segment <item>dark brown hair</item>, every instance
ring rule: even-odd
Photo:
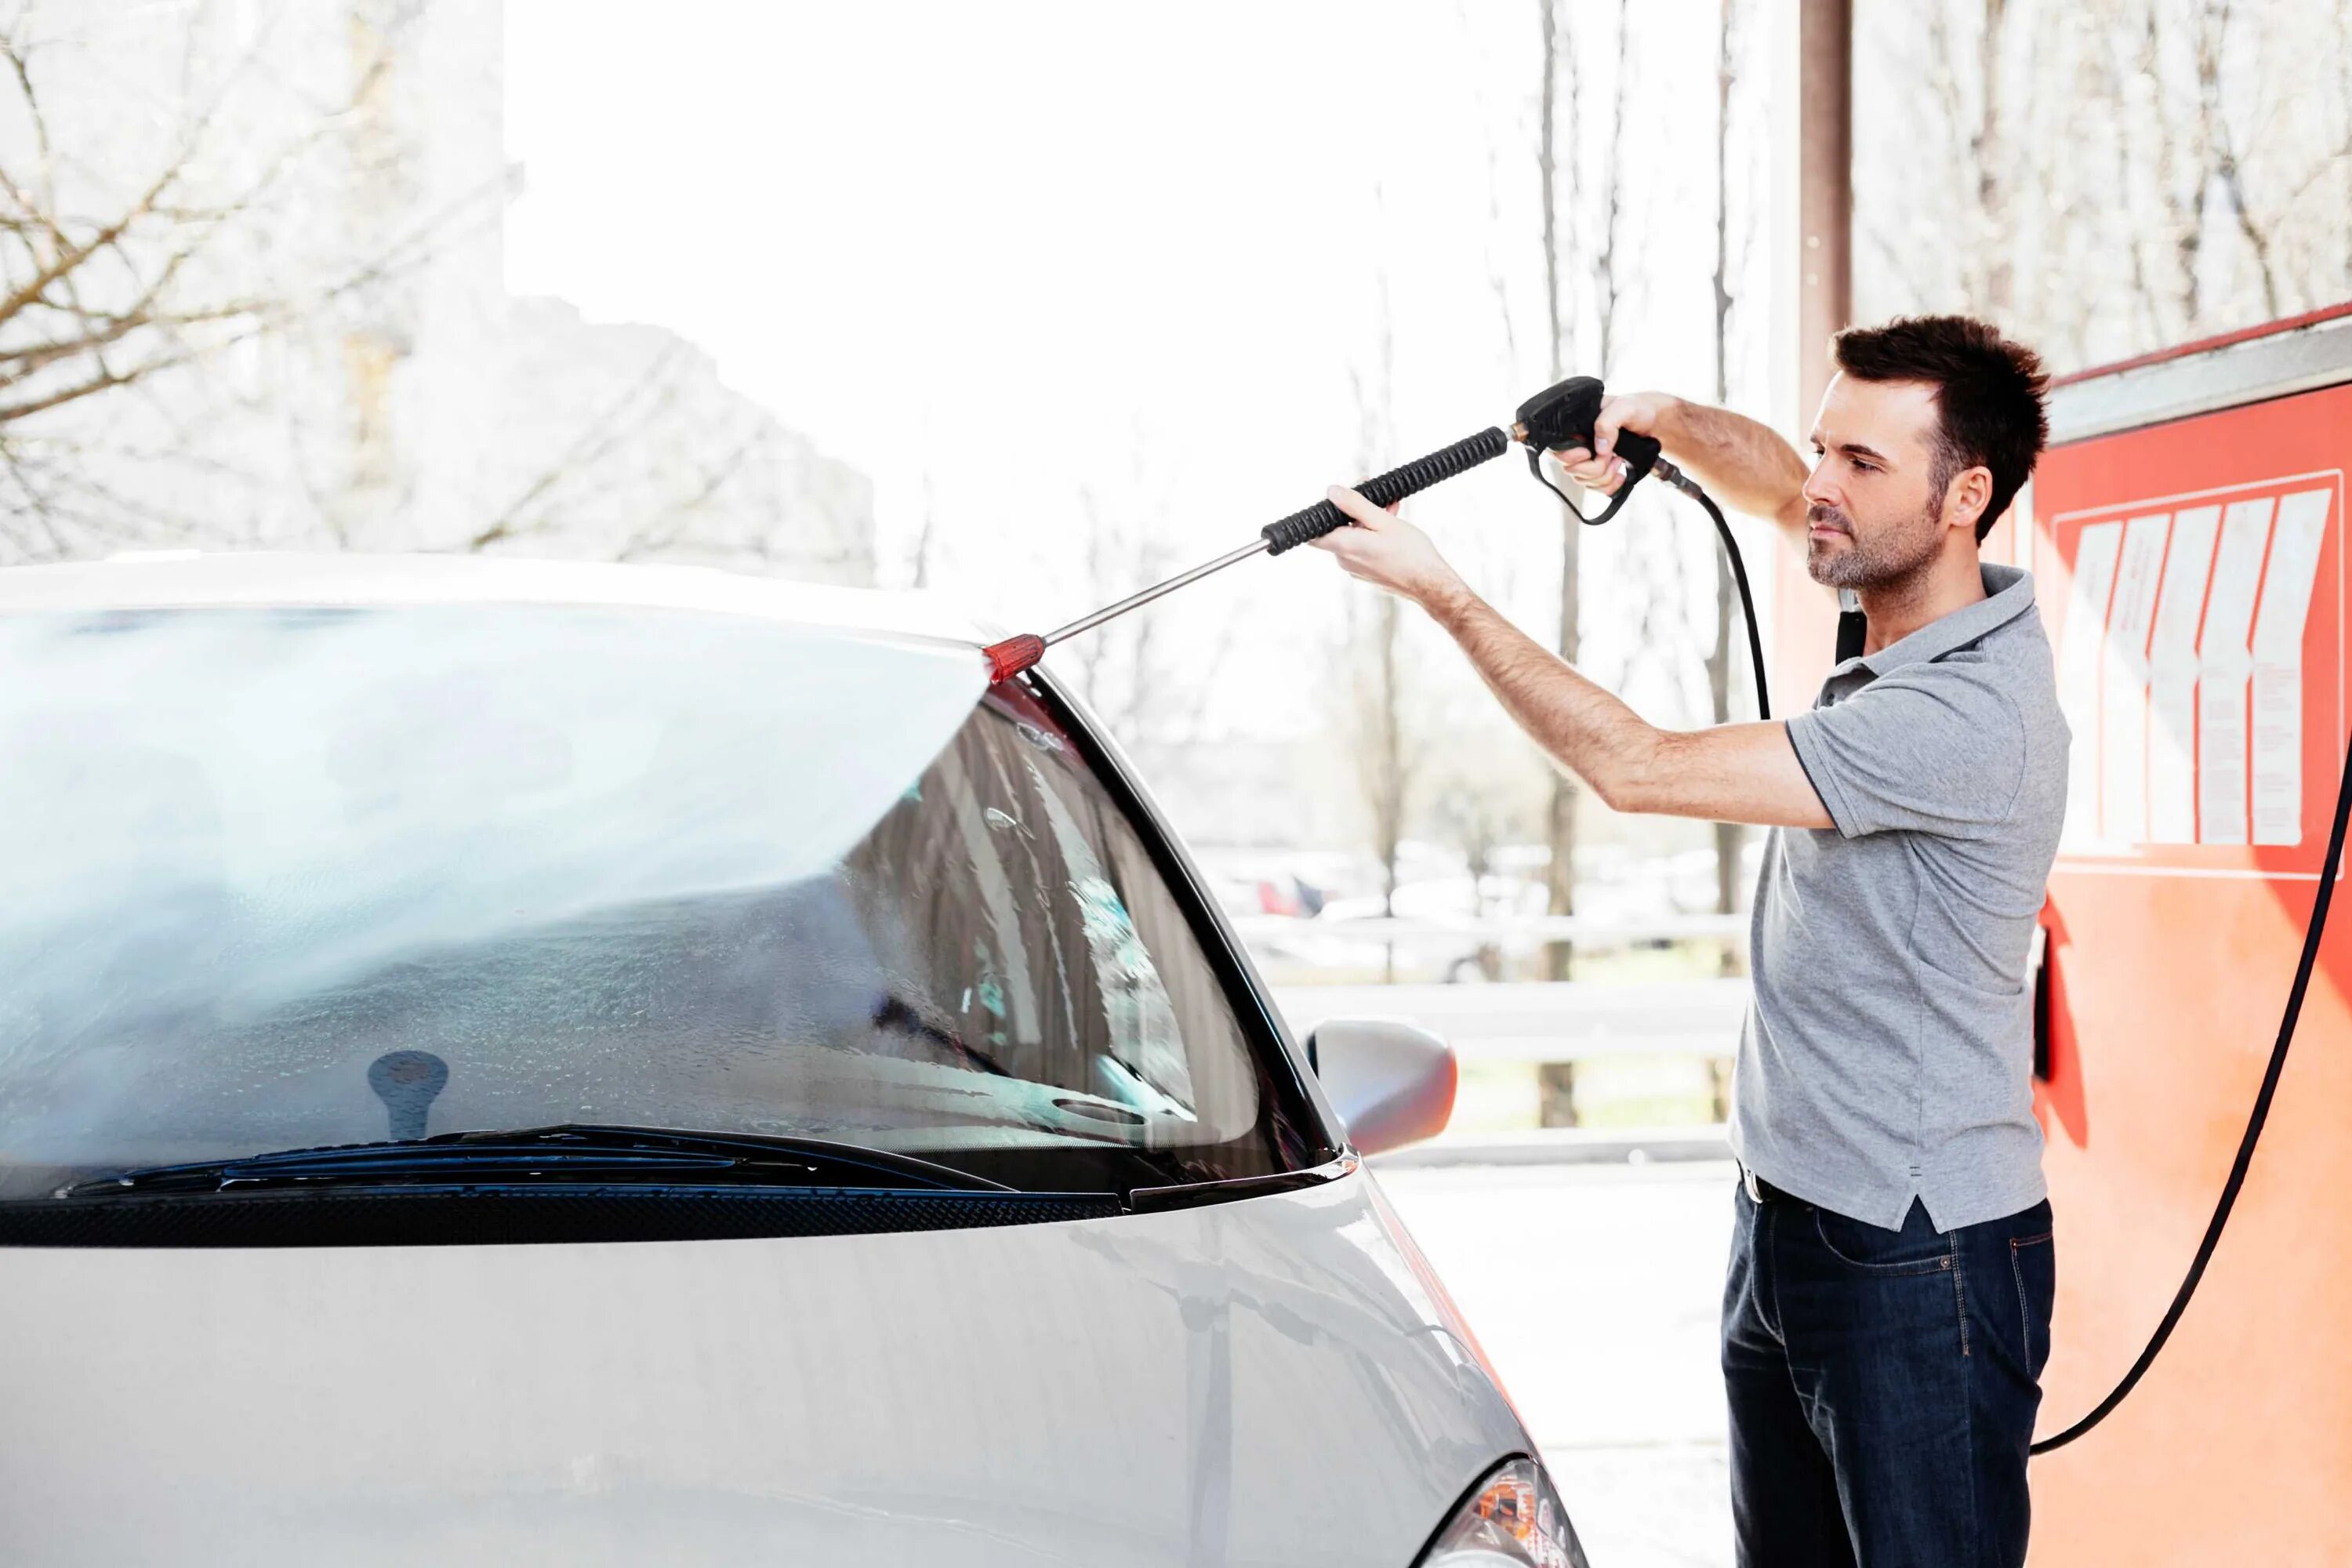
[[[1832,355],[1840,370],[1866,383],[1920,382],[1936,387],[1940,423],[1929,483],[1939,505],[1953,477],[1971,467],[1983,466],[1991,475],[1991,493],[1975,531],[1980,543],[2030,476],[2049,436],[2044,397],[2049,380],[2037,353],[1983,321],[1961,315],[1900,317],[1874,328],[1850,328],[1834,335]]]

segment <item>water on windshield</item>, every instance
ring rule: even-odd
[[[673,613],[472,607],[0,617],[0,1195],[23,1196],[95,1170],[405,1135],[464,1130],[591,1121],[827,1136],[927,1152],[1113,1146],[1174,1152],[1260,1140],[1265,1085],[1215,976],[1135,833],[1048,715],[1017,689],[982,695],[971,650]]]

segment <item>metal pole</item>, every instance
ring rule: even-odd
[[[1850,0],[1802,0],[1781,13],[1791,88],[1793,145],[1786,143],[1781,166],[1793,175],[1793,188],[1780,187],[1789,227],[1779,228],[1785,293],[1779,300],[1788,357],[1780,363],[1778,397],[1789,398],[1784,433],[1801,445],[1811,429],[1831,374],[1829,338],[1851,321],[1853,5]],[[1838,601],[1811,582],[1797,552],[1775,550],[1771,575],[1772,658],[1776,687],[1800,695],[1813,689],[1832,665],[1838,627]]]
[[[1851,321],[1853,0],[1801,0],[1798,16],[1798,188],[1800,237],[1798,319],[1799,419],[1810,423],[1829,378],[1828,339]]]
[[[1196,580],[1267,550],[1270,542],[1262,536],[1248,544],[1160,584],[1148,588],[1045,635],[1042,641],[1048,647],[1160,597]]]

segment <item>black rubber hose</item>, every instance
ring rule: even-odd
[[[1696,483],[1685,482],[1677,486],[1703,507],[1712,520],[1731,566],[1746,626],[1759,721],[1769,721],[1771,714],[1760,629],[1744,563],[1735,537],[1722,510]]]
[[[1422,490],[1500,456],[1507,447],[1510,440],[1499,427],[1491,426],[1478,434],[1369,479],[1355,489],[1376,506],[1386,508]],[[1267,553],[1277,555],[1350,523],[1351,520],[1328,499],[1264,527],[1261,533],[1270,542]]]
[[[2193,1261],[2177,1294],[2142,1353],[2113,1391],[2085,1416],[2053,1436],[2032,1444],[2030,1452],[2038,1456],[2067,1445],[2095,1427],[2124,1400],[2148,1370],[2185,1311],[2209,1264],[2243,1184],[2275,1094],[2320,948],[2352,810],[2352,749],[2348,749],[2313,911],[2281,1024],[2259,1091],[2229,1176]]]

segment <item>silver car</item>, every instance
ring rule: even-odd
[[[1585,1560],[1521,1422],[1360,1157],[1443,1126],[1454,1074],[1443,1045],[1400,1026],[1331,1023],[1296,1044],[1179,846],[1099,731],[1045,672],[984,689],[978,631],[926,602],[684,570],[423,558],[221,556],[0,571],[0,1559],[11,1563],[1572,1564]]]

